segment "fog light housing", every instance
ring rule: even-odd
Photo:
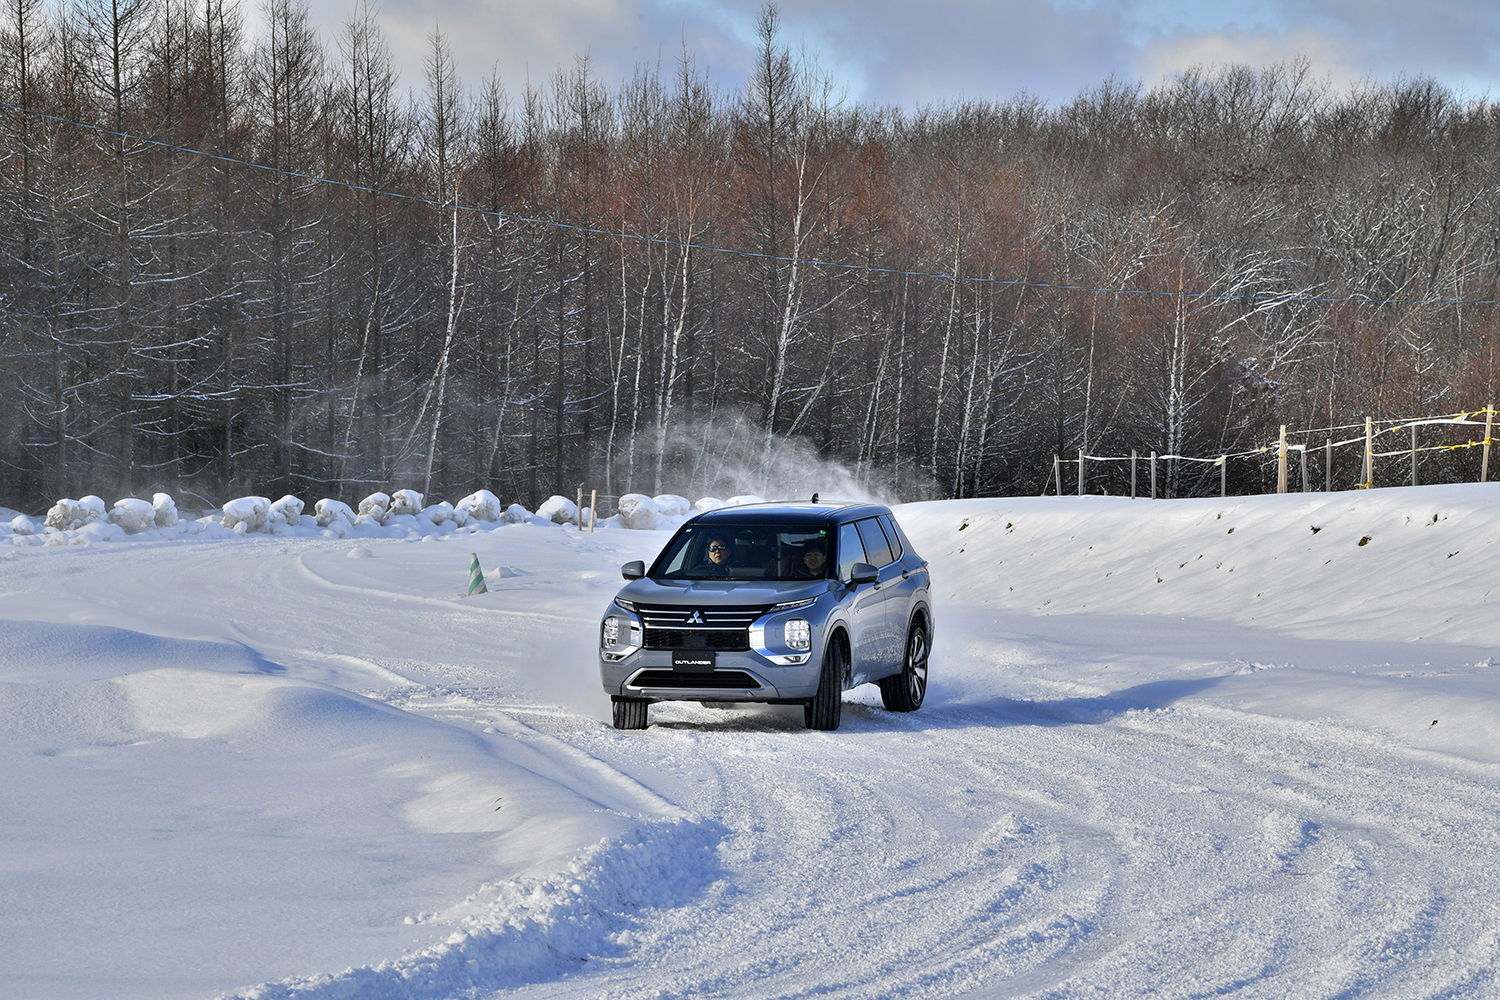
[[[802,651],[810,649],[811,643],[811,631],[810,624],[806,619],[797,618],[786,621],[784,635],[786,645],[791,649]]]

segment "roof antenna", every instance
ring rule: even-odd
[[[816,492],[812,494],[811,503],[816,504],[819,502],[819,496]]]

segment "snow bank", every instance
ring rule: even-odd
[[[619,956],[630,951],[630,927],[643,909],[683,906],[719,875],[716,849],[725,831],[717,826],[679,818],[644,822],[631,836],[600,839],[559,874],[490,883],[434,921],[454,928],[444,941],[413,954],[333,974],[292,978],[230,994],[236,1000],[442,1000],[452,996],[484,995],[573,971],[590,958]]]
[[[579,510],[574,501],[560,495],[553,495],[541,504],[536,511],[537,516],[545,518],[557,524],[578,524]]]
[[[23,514],[17,514],[10,522],[10,527],[13,534],[21,536],[34,536],[37,530],[37,526],[30,518]]]
[[[737,506],[753,504],[758,504],[766,502],[764,498],[751,494],[747,494],[731,497],[723,503],[726,506]]]
[[[532,516],[530,511],[520,504],[514,503],[506,508],[502,514],[500,520],[507,524],[524,523]]]
[[[705,512],[718,509],[726,506],[725,502],[719,499],[711,497],[706,497],[700,499],[693,504],[693,510],[696,512]]]

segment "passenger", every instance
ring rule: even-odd
[[[732,569],[733,544],[727,536],[712,535],[707,546],[707,559],[699,563],[695,570],[695,576],[704,577],[730,577]]]
[[[823,548],[819,546],[812,546],[805,551],[801,560],[794,564],[792,568],[792,574],[794,578],[803,579],[814,579],[824,577],[826,569],[826,554]]]

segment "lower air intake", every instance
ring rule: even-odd
[[[627,686],[635,688],[678,689],[757,689],[762,686],[752,677],[743,671],[712,671],[692,672],[661,670],[643,670]]]

